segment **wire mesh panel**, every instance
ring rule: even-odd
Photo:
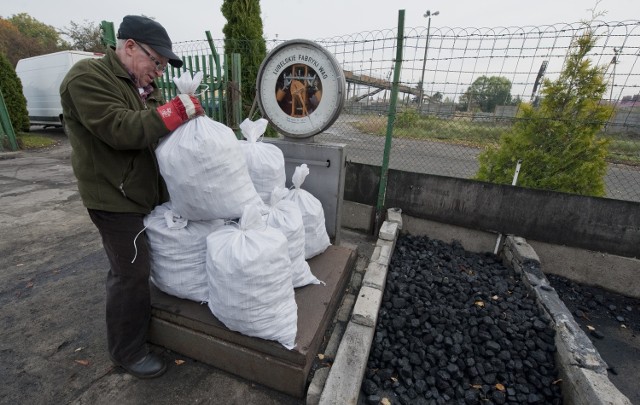
[[[478,157],[484,149],[497,145],[502,135],[512,130],[523,101],[535,105],[540,102],[544,79],[555,80],[563,69],[571,44],[587,27],[582,23],[535,27],[475,28],[414,28],[405,29],[402,67],[389,168],[415,172],[474,179],[478,171]],[[315,139],[347,144],[347,159],[354,162],[381,165],[389,103],[390,88],[395,56],[396,32],[387,30],[323,39],[316,41],[333,53],[344,69],[348,86],[343,113],[332,127]],[[602,102],[612,106],[613,113],[598,135],[609,140],[605,181],[606,197],[640,202],[640,74],[637,66],[640,46],[640,24],[636,21],[615,23],[598,22],[590,24],[597,42],[589,54],[592,64],[603,67],[608,87]]]
[[[389,108],[396,53],[397,35],[396,30],[381,30],[315,40],[332,54],[343,68],[347,84],[344,107],[341,115],[329,129],[314,138],[318,141],[335,142],[347,144],[347,160],[374,165],[382,164],[388,116],[396,113],[389,168],[407,171],[462,178],[474,178],[479,171],[478,157],[485,149],[497,146],[502,136],[512,131],[524,103],[539,105],[546,79],[555,81],[563,70],[571,45],[588,27],[583,23],[532,27],[467,28],[423,27],[405,29],[402,61],[396,111],[390,113]],[[608,140],[605,197],[640,202],[640,69],[638,65],[640,53],[640,21],[621,22],[594,22],[589,25],[597,42],[588,55],[593,65],[602,67],[608,88],[601,102],[613,107],[611,115],[597,136]],[[177,49],[183,56],[211,52],[206,41],[177,45]],[[265,40],[269,51],[284,41],[277,40]],[[223,40],[215,40],[215,46],[223,56]]]

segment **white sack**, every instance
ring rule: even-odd
[[[206,270],[206,237],[215,229],[225,223],[221,220],[201,221],[189,221],[175,214],[171,208],[171,203],[167,202],[154,208],[152,212],[144,218],[145,231],[149,246],[151,270],[150,281],[162,291],[174,296],[199,302],[204,302],[208,300],[208,282]]]
[[[272,190],[276,187],[285,187],[286,180],[285,167],[285,162],[283,153],[276,145],[258,141],[267,129],[268,120],[261,118],[254,122],[246,118],[240,125],[240,128],[246,141],[240,141],[241,150],[243,150],[249,173],[256,190],[265,204],[269,203]]]
[[[290,192],[285,188],[277,187],[272,191],[269,209],[267,216],[267,224],[281,231],[286,237],[288,241],[288,253],[291,261],[292,279],[294,288],[302,287],[311,284],[318,284],[322,283],[312,274],[309,264],[305,261],[305,235],[302,215],[296,203],[293,201],[282,199]]]
[[[300,187],[309,173],[309,169],[305,163],[296,168],[292,178],[293,188],[286,197],[286,199],[296,202],[302,214],[305,231],[305,258],[309,259],[324,252],[330,245],[330,240],[326,228],[324,212],[321,202],[309,192]]]
[[[248,172],[244,156],[234,133],[230,128],[205,116],[201,116],[187,122],[165,137],[156,150],[160,171],[167,185],[174,211],[181,216],[190,220],[204,220],[238,218],[242,213],[243,207],[248,204],[259,204],[261,200],[254,187]],[[191,80],[189,73],[184,72],[181,77],[174,79],[180,93],[194,92],[201,79],[201,71]]]
[[[239,225],[229,224],[217,229],[207,237],[207,257],[206,266],[209,283],[209,296],[208,305],[212,313],[229,329],[250,336],[277,341],[288,349],[294,348],[297,329],[297,308],[291,276],[291,262],[288,255],[287,239],[280,231],[267,225],[262,218],[258,206],[245,206]]]

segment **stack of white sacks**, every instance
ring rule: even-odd
[[[297,330],[297,308],[293,289],[311,284],[323,284],[311,272],[306,260],[325,251],[330,244],[321,203],[301,186],[309,171],[306,165],[297,166],[292,179],[294,189],[285,189],[285,167],[283,153],[275,145],[259,141],[266,129],[267,120],[244,121],[240,126],[246,141],[238,141],[230,128],[205,116],[187,122],[162,141],[155,152],[172,201],[155,208],[144,220],[151,256],[151,280],[161,291],[181,298],[206,303],[213,314],[230,329],[247,335],[277,341],[290,350],[294,347]],[[192,79],[188,73],[174,79],[179,93],[194,94],[203,75],[199,72]]]

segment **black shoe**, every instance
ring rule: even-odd
[[[129,374],[142,379],[148,379],[161,376],[167,370],[167,366],[163,358],[154,353],[151,352],[137,362],[129,365],[125,365],[115,361],[112,359],[113,362],[126,370]]]

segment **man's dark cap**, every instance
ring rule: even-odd
[[[124,17],[117,34],[117,39],[131,39],[148,45],[154,49],[157,53],[169,59],[169,63],[176,68],[182,67],[183,62],[172,50],[172,43],[164,27],[157,22],[144,16],[128,15]]]

